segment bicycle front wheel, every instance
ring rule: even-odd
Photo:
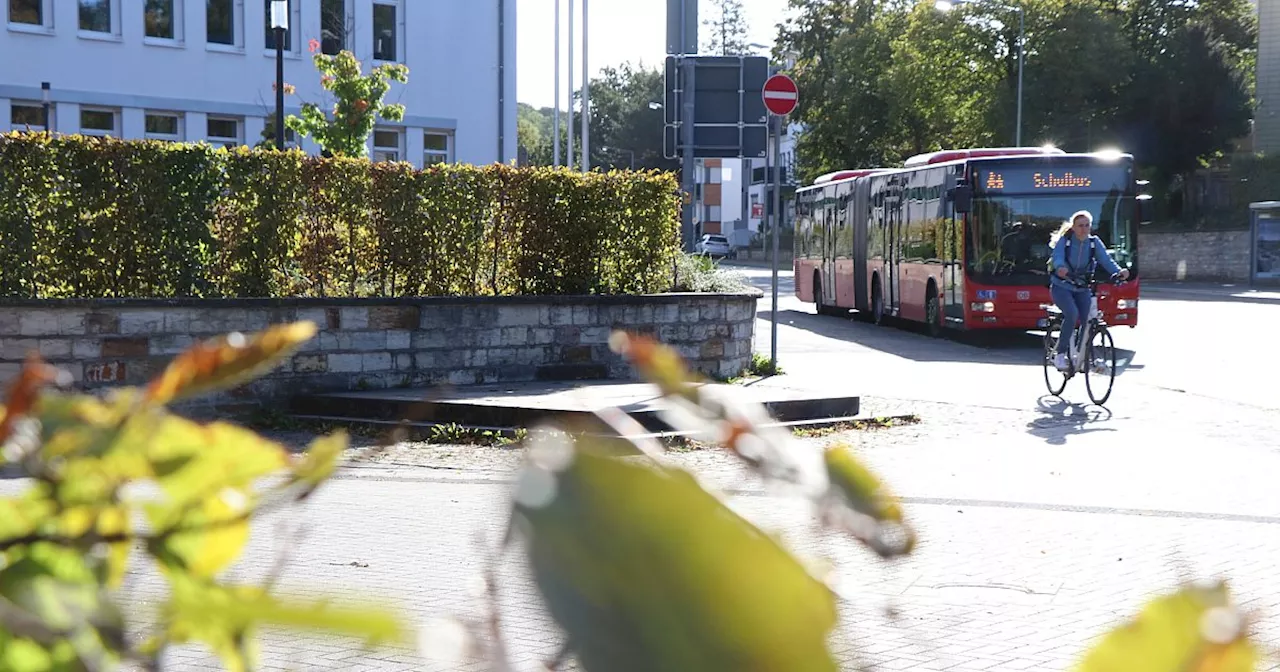
[[[1104,405],[1109,398],[1112,390],[1117,367],[1114,342],[1108,330],[1100,327],[1092,336],[1085,367],[1085,381],[1090,399],[1098,406]]]
[[[1046,329],[1044,337],[1044,345],[1043,362],[1045,382],[1050,395],[1060,397],[1066,386],[1069,377],[1067,373],[1058,370],[1054,361],[1060,332],[1051,324]]]

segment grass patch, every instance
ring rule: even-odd
[[[349,421],[300,419],[274,408],[259,408],[246,414],[240,421],[243,426],[261,432],[278,431],[326,434],[341,429],[352,435],[385,442],[418,441],[434,444],[506,447],[519,443],[527,437],[527,429],[518,429],[511,433],[467,427],[454,423],[422,427],[363,422],[357,419]]]
[[[870,431],[917,424],[921,422],[921,417],[912,414],[903,416],[879,417],[838,423],[829,425],[812,427],[792,427],[792,433],[796,436],[804,438],[817,438],[850,431]]]
[[[758,353],[754,353],[744,372],[746,375],[755,376],[767,376],[782,375],[784,371],[780,364],[775,365],[768,356]]]

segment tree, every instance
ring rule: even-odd
[[[991,52],[982,48],[993,40],[983,24],[968,21],[967,7],[941,15],[931,3],[916,4],[903,23],[905,28],[891,32],[889,64],[879,79],[880,86],[891,94],[887,100],[889,114],[896,127],[889,130],[894,149],[898,155],[912,155],[945,147],[990,144],[994,138],[987,120],[987,112],[996,98],[1001,79],[999,63]]]
[[[599,77],[592,80],[591,91],[592,112],[591,125],[592,165],[629,168],[633,152],[637,169],[678,170],[678,162],[663,157],[663,110],[651,108],[649,103],[663,101],[664,75],[660,69],[626,63],[616,68],[604,68]]]
[[[1090,151],[1098,147],[1117,143],[1115,118],[1122,104],[1121,91],[1131,79],[1135,58],[1124,32],[1123,16],[1100,3],[1042,3],[1028,14],[1028,53],[1025,65],[1024,125],[1024,144],[1050,143],[1069,151]],[[1000,130],[1000,137],[1012,137],[1016,88],[1004,87],[1008,93],[993,111],[991,126]],[[1071,36],[1071,39],[1034,39],[1042,35]]]
[[[710,0],[716,12],[714,18],[704,20],[703,25],[708,28],[704,49],[708,54],[729,55],[743,55],[748,53],[748,42],[749,28],[741,0]]]
[[[401,64],[384,64],[376,67],[367,75],[362,75],[360,63],[350,51],[343,50],[334,56],[316,52],[321,46],[314,38],[309,45],[316,68],[321,74],[322,88],[333,93],[336,99],[330,119],[315,103],[303,103],[301,117],[291,116],[286,119],[286,125],[302,136],[313,136],[325,151],[334,155],[357,157],[366,157],[368,152],[367,141],[378,116],[390,121],[403,120],[404,106],[399,104],[387,104],[382,101],[390,87],[390,81],[405,83],[408,78],[408,68]]]
[[[901,159],[892,148],[895,123],[890,114],[891,94],[882,81],[892,55],[892,37],[905,27],[905,12],[884,0],[790,0],[789,8],[796,14],[779,28],[777,53],[791,52],[797,56],[792,73],[799,90],[799,103],[792,118],[806,127],[798,141],[798,175],[806,182],[821,174],[843,168],[887,165]]]
[[[631,168],[633,155],[636,169],[678,170],[679,162],[663,156],[663,113],[661,109],[652,109],[649,104],[662,101],[664,93],[663,73],[660,69],[626,63],[614,68],[605,68],[591,83],[591,165],[599,167]],[[530,163],[537,165],[551,165],[553,161],[553,111],[550,107],[538,110],[521,103],[519,129],[522,145],[529,151]],[[581,149],[579,105],[575,105],[574,113],[562,112],[560,145],[562,162],[568,165],[580,165]],[[571,127],[574,133],[574,156],[569,159],[567,149],[567,133]]]
[[[553,112],[551,108],[536,109],[525,103],[519,103],[517,108],[518,116],[518,144],[525,151],[530,163],[534,165],[551,165],[551,137],[553,129]],[[542,158],[546,157],[545,163]]]

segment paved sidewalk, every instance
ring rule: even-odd
[[[998,408],[868,397],[871,413],[892,413],[909,407],[922,416],[921,424],[836,437],[800,439],[810,449],[840,437],[849,440],[904,498],[908,516],[921,528],[919,554],[895,567],[882,567],[852,541],[816,534],[811,513],[804,503],[769,495],[731,456],[717,450],[670,453],[669,460],[696,472],[705,484],[725,493],[733,507],[767,530],[778,532],[799,554],[832,558],[849,596],[832,647],[845,669],[854,670],[859,657],[885,670],[1066,670],[1097,635],[1176,582],[1182,561],[1202,576],[1230,576],[1247,607],[1262,609],[1261,639],[1280,647],[1280,585],[1274,581],[1274,559],[1280,552],[1280,501],[1274,494],[1274,474],[1280,473],[1280,457],[1272,440],[1280,426],[1273,414],[1217,401],[1189,403],[1168,392],[1167,413],[1156,416],[1093,413],[1074,418],[1062,408]],[[246,581],[261,577],[277,551],[278,524],[308,523],[308,533],[294,552],[282,586],[290,592],[385,596],[419,621],[479,608],[467,587],[485,559],[473,536],[483,532],[493,544],[500,534],[520,452],[513,449],[401,444],[371,460],[349,466],[302,511],[285,511],[259,522],[247,556],[235,571]],[[412,650],[362,652],[353,641],[271,634],[265,640],[266,669],[401,670],[484,670],[482,665],[423,660]],[[526,668],[555,649],[559,637],[514,555],[504,566],[501,589],[509,643]],[[162,582],[150,573],[130,575],[128,586],[140,606],[159,599]],[[209,669],[211,658],[196,650],[175,651],[172,664],[181,669]],[[895,623],[885,617],[883,607],[893,602],[902,616]]]

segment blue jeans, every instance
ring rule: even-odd
[[[1063,314],[1063,321],[1061,331],[1056,350],[1058,354],[1068,353],[1071,341],[1078,321],[1088,316],[1091,302],[1091,292],[1086,288],[1074,289],[1054,285],[1051,289],[1051,296],[1054,302]]]

